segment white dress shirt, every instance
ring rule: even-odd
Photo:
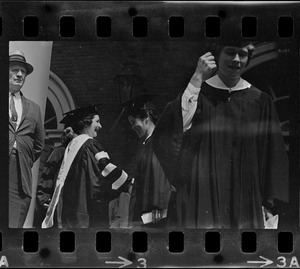
[[[13,95],[16,95],[13,97],[15,104],[15,106],[18,117],[16,124],[16,130],[17,130],[21,121],[22,113],[22,101],[20,92],[17,92]],[[11,114],[10,105],[9,108],[9,117],[11,117],[12,112]],[[17,144],[15,140],[13,147],[16,148],[17,148]],[[11,93],[9,93],[9,103],[10,101]]]
[[[16,124],[16,128],[17,130],[21,121],[22,113],[22,103],[21,96],[20,92],[16,92],[14,97],[13,97],[15,104],[16,111],[18,115],[18,118]],[[11,117],[11,111],[9,106],[9,117]],[[10,101],[11,93],[9,93],[9,103]]]

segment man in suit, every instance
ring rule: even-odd
[[[23,52],[19,51],[12,51],[9,56],[9,228],[22,228],[28,212],[32,195],[32,174],[31,170],[34,163],[40,156],[44,142],[44,128],[43,128],[40,108],[37,104],[25,97],[20,90],[24,84],[27,75],[31,74],[33,70],[32,64],[27,63]]]

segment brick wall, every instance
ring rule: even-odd
[[[61,78],[70,91],[74,100],[76,107],[101,103],[103,112],[100,117],[103,128],[98,138],[107,150],[111,156],[117,163],[122,165],[130,171],[133,170],[134,164],[140,143],[134,134],[125,130],[127,122],[125,121],[112,132],[109,132],[119,112],[117,94],[117,87],[114,81],[114,77],[121,71],[123,62],[132,61],[137,63],[142,74],[145,80],[140,89],[146,92],[160,92],[168,94],[167,96],[162,96],[153,100],[161,112],[166,102],[172,100],[187,84],[195,68],[198,58],[203,52],[203,48],[201,49],[199,42],[180,42],[176,41],[170,42],[134,42],[136,43],[111,41],[87,42],[67,41],[61,42],[55,41],[53,44],[51,67],[51,71]],[[127,157],[132,155],[132,159]]]
[[[190,76],[194,70],[198,58],[204,51],[200,46],[199,42],[138,42],[134,43],[124,42],[102,41],[96,42],[74,42],[70,41],[60,42],[56,41],[53,45],[51,68],[52,71],[61,78],[70,90],[77,105],[84,105],[93,102],[102,102],[114,104],[116,101],[116,86],[113,79],[120,70],[123,63],[130,60],[137,62],[145,80],[144,88],[146,91],[163,92],[169,92],[176,94],[189,80]]]

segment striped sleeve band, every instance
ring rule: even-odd
[[[112,185],[112,189],[115,190],[119,189],[124,183],[127,180],[128,176],[126,172],[122,170],[122,174],[121,175]]]
[[[116,167],[114,164],[110,163],[108,163],[104,169],[103,168],[102,175],[105,177],[111,173]]]
[[[96,160],[98,161],[103,158],[108,158],[109,160],[109,156],[107,152],[103,151],[100,152],[95,155]]]

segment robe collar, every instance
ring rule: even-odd
[[[207,84],[215,88],[219,89],[228,90],[229,92],[234,91],[244,90],[251,87],[251,84],[245,80],[241,78],[240,79],[238,83],[234,87],[230,88],[225,85],[218,75],[216,75],[205,81]]]

